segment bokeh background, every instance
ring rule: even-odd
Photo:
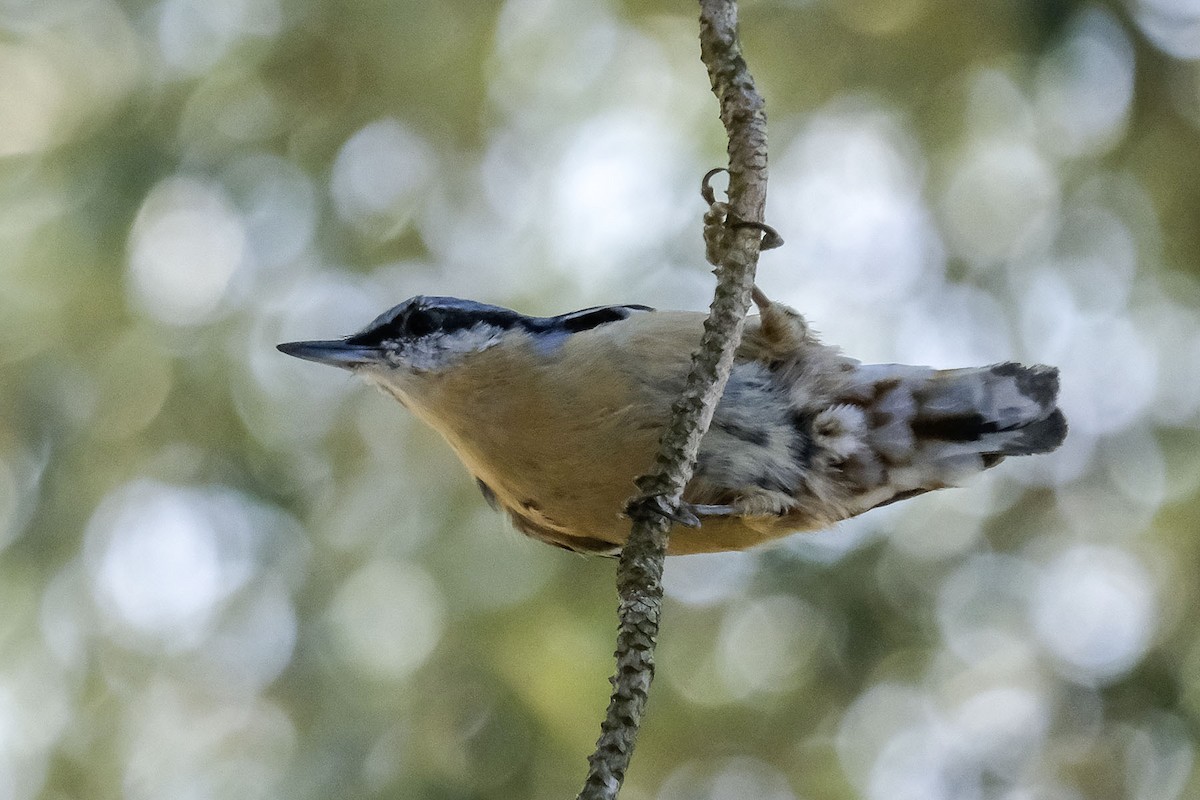
[[[724,160],[724,137],[699,59],[693,2],[599,0],[4,0],[0,19],[0,799],[572,798],[606,703],[616,613],[612,561],[574,556],[523,539],[488,509],[445,446],[394,403],[343,374],[281,356],[275,342],[345,335],[413,293],[461,295],[541,314],[618,301],[703,310],[712,289],[700,242],[699,176]],[[1200,552],[1200,3],[1195,0],[764,0],[743,3],[744,46],[770,106],[772,171],[768,218],[788,244],[762,257],[761,284],[857,357],[950,367],[1011,359],[1058,364],[1072,433],[1056,455],[1008,462],[965,488],[914,500],[759,552],[671,560],[659,675],[624,797],[630,800],[1171,800],[1200,797]]]

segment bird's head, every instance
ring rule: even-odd
[[[632,313],[653,310],[643,306],[626,305],[596,307],[552,317],[531,317],[503,307],[449,297],[416,296],[390,309],[356,333],[341,339],[291,342],[278,345],[280,351],[288,355],[353,371],[403,400],[424,381],[470,364],[470,356],[498,346],[514,348],[538,360],[549,358],[570,336],[607,323],[625,319]]]
[[[515,330],[530,331],[536,320],[505,308],[449,297],[416,296],[388,310],[358,332],[341,339],[291,342],[278,345],[280,351],[291,356],[346,369],[372,377],[382,373],[400,373],[416,375],[436,373],[454,366],[467,355],[485,350],[499,343],[504,335]]]

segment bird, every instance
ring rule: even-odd
[[[656,310],[645,305],[606,305],[548,317],[529,316],[504,307],[450,297],[415,296],[391,308],[356,333],[340,339],[287,342],[276,346],[284,354],[348,370],[383,390],[445,438],[493,508],[507,513],[516,529],[538,540],[580,553],[618,556],[631,527],[623,512],[638,476],[650,470],[702,334],[704,313]],[[800,313],[754,290],[759,313],[748,317],[728,382],[700,448],[693,477],[684,491],[682,513],[695,527],[675,524],[669,538],[668,555],[744,550],[797,532],[820,530],[878,507],[961,483],[1006,457],[1050,453],[1064,441],[1068,424],[1057,404],[1059,377],[1056,367],[1009,362],[950,370],[900,364],[864,364],[823,343]]]

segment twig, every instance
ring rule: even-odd
[[[622,552],[617,572],[620,618],[612,696],[579,800],[613,800],[618,794],[631,757],[654,672],[654,655],[661,610],[663,565],[672,517],[678,517],[683,490],[692,477],[700,443],[727,382],[751,298],[762,230],[729,224],[710,258],[715,262],[718,281],[699,350],[695,353],[685,389],[673,409],[673,418],[662,438],[655,471],[636,480],[640,493],[627,508],[633,520],[632,532]],[[762,222],[765,204],[767,175],[766,123],[763,106],[741,52],[737,34],[737,5],[735,0],[700,0],[700,56],[708,71],[729,141],[728,222]]]

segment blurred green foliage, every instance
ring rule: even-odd
[[[384,396],[273,351],[276,341],[346,334],[412,293],[455,294],[543,313],[616,301],[702,309],[710,289],[700,243],[698,177],[723,160],[723,137],[697,52],[694,8],[685,2],[277,0],[17,0],[0,10],[0,690],[0,798],[563,798],[576,792],[607,696],[614,622],[613,566],[526,542],[488,511],[445,446]],[[658,678],[624,798],[1172,800],[1200,795],[1194,764],[1200,715],[1200,641],[1195,632],[1200,395],[1200,8],[1192,1],[759,0],[742,7],[744,49],[769,103],[774,171],[768,218],[789,244],[762,259],[762,284],[858,357],[951,365],[1014,358],[1059,364],[1072,436],[1057,455],[1007,464],[969,487],[919,499],[760,552],[672,560]]]

